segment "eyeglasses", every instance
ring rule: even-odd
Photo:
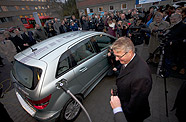
[[[114,55],[120,59],[128,53],[129,52],[125,52],[122,56],[118,56]]]

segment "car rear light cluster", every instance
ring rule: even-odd
[[[51,93],[50,95],[42,99],[37,101],[32,101],[34,100],[28,99],[28,101],[37,109],[41,109],[39,110],[46,108],[49,103],[49,102],[51,98]]]

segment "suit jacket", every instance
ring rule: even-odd
[[[24,41],[25,41],[30,45],[28,46],[32,46],[32,45],[36,44],[36,41],[33,37],[33,33],[30,31],[28,31],[28,35],[25,33],[21,34],[21,36],[22,36]]]
[[[22,45],[28,42],[26,41],[25,41],[18,36],[17,35],[13,38],[15,46],[17,50],[17,52],[20,52],[27,48],[29,46],[26,46]]]
[[[148,97],[152,87],[152,82],[151,73],[149,68],[145,61],[143,61],[137,54],[136,55],[133,59],[127,66],[125,69],[121,69],[120,73],[116,80],[116,84],[118,88],[118,95],[121,101],[122,108],[125,114],[126,118],[128,122],[136,122],[141,120],[142,121],[148,117],[150,116],[150,109],[148,99]]]
[[[127,122],[127,121],[123,112],[119,112],[115,114],[114,115],[114,122]]]

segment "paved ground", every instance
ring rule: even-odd
[[[145,122],[178,122],[177,119],[174,114],[174,110],[173,112],[170,111],[172,107],[178,90],[184,79],[180,79],[171,77],[167,78],[168,100],[168,105],[169,115],[170,116],[166,117],[165,111],[164,80],[155,74],[156,70],[157,69],[151,66],[150,67],[152,71],[153,85],[153,87],[149,98],[151,110],[152,115],[147,119],[146,118]],[[115,77],[108,77],[108,76],[103,79],[87,97],[84,101],[83,103],[85,106],[93,122],[113,122],[113,115],[112,110],[109,103],[110,99],[110,88],[111,90],[113,84],[115,84]],[[0,68],[1,73],[0,76],[1,80],[1,84],[5,84],[3,83],[6,82],[6,85],[10,85],[11,86],[6,86],[6,91],[11,90],[5,94],[4,98],[1,98],[0,100],[4,105],[8,112],[10,116],[14,121],[15,122],[38,122],[35,120],[26,113],[21,106],[18,101],[15,95],[14,89],[10,90],[12,87],[8,79],[9,77],[9,71],[11,66],[8,63],[4,68]],[[83,111],[80,115],[75,122],[88,122],[88,120]],[[146,48],[148,47],[144,46],[144,53],[146,53]],[[141,56],[145,59],[147,58],[147,55],[145,55]]]

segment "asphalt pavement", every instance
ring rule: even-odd
[[[156,75],[156,67],[150,65],[150,67],[152,71],[153,85],[152,90],[149,97],[151,112],[151,116],[144,121],[145,122],[178,122],[178,121],[175,115],[175,111],[169,111],[172,109],[176,95],[181,85],[184,80],[183,78],[175,77],[169,77],[166,79],[168,94],[167,93],[168,103],[168,118],[166,115],[165,102],[164,79]],[[92,122],[114,122],[113,119],[113,115],[112,110],[109,103],[110,101],[110,90],[115,83],[115,79],[117,79],[113,76],[106,76],[94,89],[85,99],[83,102],[84,105],[90,115]],[[21,106],[16,97],[14,89],[11,82],[10,81],[10,75],[9,73],[11,69],[11,64],[7,63],[5,58],[4,62],[7,64],[4,67],[0,67],[0,72],[1,70],[0,77],[0,87],[3,87],[3,91],[5,94],[3,98],[0,98],[0,102],[3,103],[10,116],[14,121],[15,122],[38,122],[30,116]],[[75,121],[76,122],[88,122],[88,120],[84,112],[82,111],[79,116]],[[146,60],[148,56],[147,53],[147,46],[144,46],[142,56]]]

